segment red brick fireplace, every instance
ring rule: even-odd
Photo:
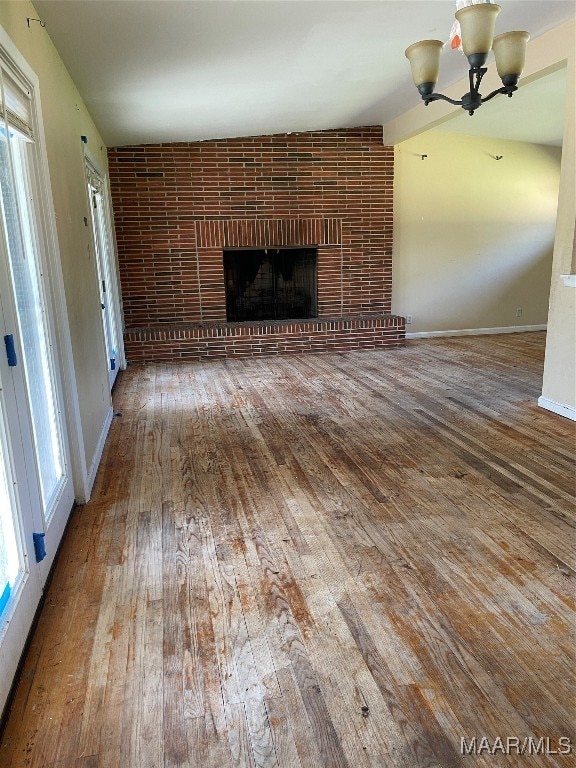
[[[364,128],[176,144],[121,147],[108,151],[124,308],[126,354],[130,361],[284,353],[400,346],[404,339],[403,319],[390,315],[391,295],[393,149],[382,145],[381,127]],[[317,317],[294,319],[229,322],[226,313],[226,292],[224,278],[224,250],[314,247],[317,261]]]

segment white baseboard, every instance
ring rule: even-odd
[[[436,331],[409,333],[405,335],[406,339],[430,338],[437,337],[447,337],[475,335],[501,334],[540,331],[544,331],[548,328],[546,324],[541,325],[515,326],[488,328],[463,329],[457,330]]]
[[[96,475],[102,456],[106,439],[113,417],[113,408],[110,407],[103,425],[97,446],[87,477],[87,494],[88,498],[85,501],[89,500],[94,483]]]
[[[538,399],[538,405],[543,408],[569,419],[576,421],[576,408],[550,400],[541,395]]]

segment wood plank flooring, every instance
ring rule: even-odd
[[[136,366],[121,375],[114,398],[116,413],[91,502],[74,512],[0,747],[1,768],[448,768],[454,766],[574,766],[561,738],[575,739],[575,645],[574,424],[535,406],[542,385],[543,333],[413,341],[403,350]],[[528,754],[501,754],[507,738],[517,738]],[[461,738],[474,745],[479,754],[463,756]]]

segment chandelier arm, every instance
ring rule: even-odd
[[[503,86],[495,90],[487,96],[482,98],[482,104],[490,100],[499,94],[505,94],[511,97],[516,90],[518,90],[517,86]]]
[[[472,112],[482,104],[490,100],[501,93],[511,97],[518,87],[514,85],[505,85],[495,90],[486,97],[482,97],[475,88],[470,94],[466,94],[465,98],[474,95],[477,97],[477,103],[470,105],[467,102],[464,106],[464,100],[455,100],[440,93],[434,93],[427,95],[421,95],[426,107],[431,101],[442,100],[456,106],[463,106],[467,109],[472,108]]]
[[[429,95],[422,97],[424,101],[426,106],[432,101],[441,100],[446,101],[454,105],[458,106],[462,106],[462,100],[455,100],[444,95],[440,93],[433,93]]]

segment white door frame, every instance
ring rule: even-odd
[[[91,182],[91,177],[95,177],[100,187],[100,192],[106,242],[104,255],[95,240],[97,235],[94,231],[94,226],[91,227],[91,240],[97,266],[97,279],[103,270],[108,276],[108,282],[106,286],[106,297],[116,332],[116,357],[117,365],[116,370],[126,370],[126,361],[123,340],[123,319],[117,251],[112,212],[111,198],[107,174],[103,171],[86,144],[82,144],[86,182],[86,195],[91,219],[93,223],[92,200],[89,189]],[[111,387],[115,378],[115,374],[109,378]],[[102,264],[101,259],[105,259],[107,263]],[[105,354],[108,360],[108,349]]]
[[[43,277],[41,288],[45,298],[48,332],[50,336],[53,382],[60,415],[63,444],[63,472],[68,478],[59,498],[58,512],[45,522],[43,518],[36,455],[33,443],[31,416],[23,363],[16,309],[13,296],[6,243],[1,249],[3,263],[0,268],[2,288],[2,313],[0,324],[3,334],[13,334],[19,363],[9,367],[2,337],[0,368],[3,388],[1,394],[7,432],[9,473],[15,481],[13,503],[24,556],[24,572],[18,583],[14,599],[8,605],[0,627],[0,711],[4,705],[47,577],[62,537],[74,500],[84,501],[89,494],[83,438],[62,272],[38,89],[38,78],[1,26],[0,29],[0,62],[24,81],[32,97],[32,119],[35,138],[34,172],[30,180],[35,192],[35,221],[40,247],[38,256]],[[37,564],[31,532],[46,533],[47,556]]]

